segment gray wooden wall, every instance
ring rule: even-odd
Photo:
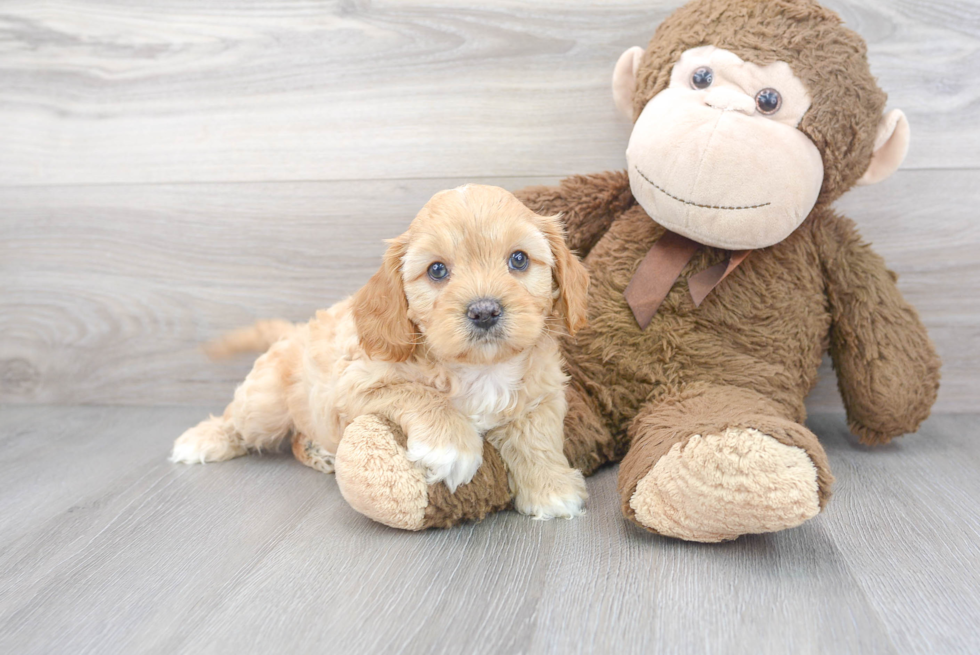
[[[595,3],[581,0],[345,2],[282,0],[79,0],[54,3],[25,0],[0,3],[0,403],[221,404],[249,367],[246,361],[212,365],[196,349],[200,342],[260,317],[303,318],[360,287],[378,263],[383,239],[399,233],[431,193],[469,180],[513,188],[556,181],[565,175],[621,168],[630,125],[615,113],[608,84],[614,62],[627,46],[645,44],[657,23],[680,3],[650,0]],[[869,43],[873,72],[913,125],[913,145],[903,170],[879,186],[853,190],[840,204],[901,276],[902,291],[918,306],[945,360],[941,410],[974,410],[980,370],[980,5],[966,1],[827,0]],[[830,370],[809,403],[820,409],[839,406]]]

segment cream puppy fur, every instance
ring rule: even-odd
[[[423,470],[428,484],[444,482],[452,491],[471,480],[481,464],[484,438],[496,447],[506,464],[517,510],[540,519],[580,515],[587,495],[582,474],[569,466],[563,451],[563,424],[566,410],[564,374],[557,340],[564,330],[571,332],[585,324],[588,274],[566,247],[558,218],[535,215],[505,189],[469,185],[434,195],[403,234],[390,242],[380,269],[360,291],[302,325],[271,321],[230,334],[211,348],[218,355],[275,343],[258,360],[221,417],[211,417],[177,438],[171,459],[188,463],[227,460],[254,451],[276,448],[290,435],[295,443],[315,444],[321,468],[327,468],[347,426],[358,416],[377,413],[399,424],[408,436],[408,458]]]

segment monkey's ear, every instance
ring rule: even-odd
[[[910,138],[910,128],[904,113],[898,109],[894,109],[884,115],[878,127],[872,158],[867,170],[856,184],[861,186],[874,184],[885,179],[895,172],[904,160],[908,150]]]
[[[619,111],[633,121],[633,99],[636,83],[636,75],[645,50],[637,45],[625,51],[618,60],[614,71],[612,82],[613,99]]]

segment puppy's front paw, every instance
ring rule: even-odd
[[[453,445],[433,446],[426,441],[409,439],[407,453],[408,459],[420,467],[425,473],[427,485],[443,482],[451,492],[455,492],[456,488],[471,481],[482,463],[482,441],[476,436],[478,448],[471,444],[461,448]]]
[[[222,461],[245,455],[247,450],[238,438],[226,431],[220,418],[211,417],[192,428],[188,430],[175,441],[170,460],[179,463],[200,463]]]
[[[518,511],[539,520],[548,520],[554,518],[574,518],[584,513],[584,504],[588,496],[584,478],[581,471],[569,468],[558,474],[542,480],[532,489],[518,489],[514,504]]]

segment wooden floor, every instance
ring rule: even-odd
[[[628,524],[619,513],[613,467],[590,478],[588,514],[573,521],[536,522],[509,511],[478,524],[420,534],[397,532],[361,517],[345,504],[332,477],[307,469],[286,455],[254,457],[198,467],[166,462],[170,440],[207,410],[196,408],[7,408],[0,410],[0,652],[7,653],[532,653],[980,653],[980,448],[978,416],[942,416],[931,419],[921,433],[875,451],[856,445],[839,414],[816,415],[808,422],[825,444],[838,481],[828,510],[799,529],[717,545],[700,545],[654,537]]]

